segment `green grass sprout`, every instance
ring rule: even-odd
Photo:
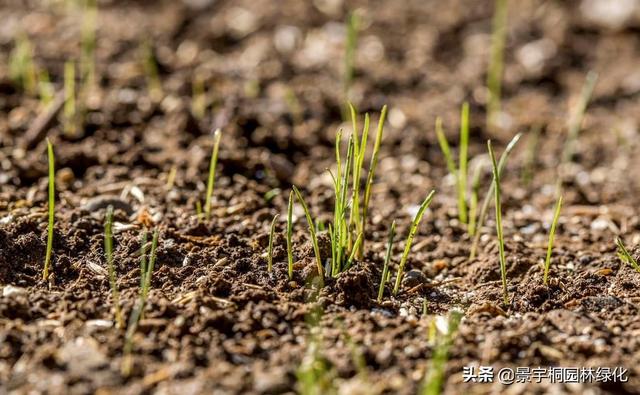
[[[320,283],[320,287],[324,287],[324,271],[320,254],[319,246],[314,224],[310,213],[308,207],[303,198],[298,188],[294,185],[292,188],[299,202],[302,206],[305,214],[309,229],[317,266]]]
[[[38,77],[37,68],[33,59],[33,47],[26,34],[21,32],[16,35],[14,48],[9,57],[9,76],[12,82],[29,94],[35,94],[38,83]]]
[[[418,230],[419,224],[426,210],[430,204],[435,194],[435,190],[432,190],[421,204],[413,219],[405,245],[405,246],[398,269],[395,285],[393,291],[393,295],[398,294],[403,276],[404,270],[406,264],[413,240]]]
[[[502,77],[504,65],[504,51],[507,29],[507,19],[508,15],[507,4],[507,0],[495,0],[495,5],[492,26],[491,44],[489,66],[487,76],[487,84],[489,96],[487,106],[487,126],[488,130],[492,130],[496,127],[501,108],[501,99]]]
[[[618,251],[617,252],[618,257],[624,262],[628,264],[633,267],[636,271],[640,273],[640,266],[637,261],[629,252],[625,246],[621,238],[616,236],[615,242],[617,246]]]
[[[131,354],[134,346],[133,339],[139,322],[143,317],[144,310],[147,300],[153,268],[155,264],[157,243],[158,239],[158,230],[156,229],[153,234],[152,243],[149,260],[149,264],[147,264],[146,248],[147,244],[147,231],[144,230],[141,237],[141,258],[140,288],[139,297],[130,315],[125,336],[125,340],[123,350],[123,357],[121,367],[121,372],[123,376],[127,377],[131,374],[132,364]]]
[[[460,323],[463,314],[458,311],[451,311],[448,320],[447,331],[436,346],[429,364],[429,368],[420,392],[421,395],[437,395],[441,394],[445,378],[445,372],[446,364],[449,358],[449,351],[452,345]]]
[[[548,285],[548,277],[552,252],[556,229],[559,218],[563,200],[562,195],[560,195],[557,200],[554,215],[549,234],[549,238],[547,251],[545,260],[543,281],[544,285]]]
[[[466,188],[468,171],[467,167],[468,161],[469,128],[469,106],[467,102],[462,104],[460,123],[460,143],[458,177],[458,198],[459,218],[462,223],[467,224],[468,220],[467,203],[467,188]]]
[[[50,268],[53,243],[55,203],[55,160],[53,147],[49,139],[47,139],[48,165],[48,216],[47,239],[45,262],[43,270],[43,279],[47,280],[49,276],[49,270]]]
[[[483,225],[487,215],[492,196],[494,193],[494,184],[491,183],[480,210],[477,221],[474,233],[474,238],[470,253],[469,260],[473,260],[476,255],[480,240],[481,233],[480,231]],[[499,174],[501,175],[505,167],[509,156],[522,136],[522,133],[518,133],[508,144],[500,158],[498,166]]]
[[[471,191],[471,195],[469,207],[469,216],[468,231],[469,235],[473,237],[475,234],[476,230],[477,214],[479,199],[480,180],[482,173],[482,163],[479,163],[474,170],[472,181]]]
[[[146,38],[142,43],[141,48],[141,58],[142,68],[145,75],[149,93],[152,100],[159,102],[164,95],[159,75],[158,67],[150,39]]]
[[[289,195],[288,205],[287,212],[287,231],[286,236],[287,248],[288,270],[288,275],[290,280],[294,279],[293,278],[293,263],[294,265],[293,256],[293,245],[292,241],[293,229],[293,191],[291,191]]]
[[[384,288],[388,280],[389,274],[389,264],[392,252],[392,249],[395,236],[396,223],[397,222],[393,221],[389,231],[387,246],[380,283],[377,299],[378,303],[381,303],[383,298]]]
[[[192,92],[191,109],[193,114],[196,118],[200,120],[204,118],[206,111],[207,103],[206,99],[205,86],[205,82],[203,76],[197,72],[192,82]]]
[[[585,82],[582,88],[579,100],[572,117],[570,117],[568,128],[568,135],[562,154],[562,165],[571,161],[575,152],[575,147],[582,125],[588,104],[590,100],[598,78],[598,74],[590,70],[585,79]]]
[[[542,128],[539,124],[533,126],[530,131],[530,135],[527,142],[525,158],[523,163],[521,176],[523,185],[527,187],[530,185],[533,179],[534,172],[534,168],[536,163],[536,159]]]
[[[457,169],[449,145],[443,130],[441,117],[437,117],[435,123],[435,130],[440,148],[445,158],[448,170],[455,177],[456,182],[458,209],[458,217],[461,223],[468,224],[467,197],[468,156],[469,132],[469,106],[466,102],[461,106],[460,123],[460,128],[459,163]]]
[[[55,93],[54,87],[50,80],[49,73],[44,69],[42,69],[39,74],[38,85],[38,92],[41,105],[43,109],[47,109],[54,99]]]
[[[273,248],[275,231],[275,227],[277,219],[280,215],[276,214],[273,219],[270,228],[270,232],[268,248],[268,258],[267,256],[268,263],[268,267],[267,269],[268,273],[272,273],[273,257]]]
[[[346,24],[347,29],[345,47],[345,59],[343,83],[343,94],[345,102],[349,102],[350,98],[350,92],[354,77],[355,59],[357,46],[359,18],[356,12],[351,12],[347,18]],[[344,120],[348,119],[346,116],[348,113],[348,108],[345,108]]]
[[[439,145],[442,152],[445,158],[448,170],[453,175],[457,178],[458,177],[455,162],[451,153],[450,147],[447,140],[443,130],[442,123],[442,119],[439,117],[437,117],[435,123],[435,129]]]
[[[506,276],[506,262],[504,244],[504,240],[502,222],[501,191],[500,182],[500,172],[491,143],[491,140],[487,140],[487,145],[493,168],[493,176],[496,220],[496,231],[498,240],[500,267],[503,291],[503,300],[505,305],[509,304]]]
[[[65,135],[73,137],[77,136],[78,130],[78,121],[76,101],[75,72],[75,64],[69,61],[65,63],[64,70],[64,97],[63,120],[63,128]]]
[[[105,254],[113,302],[115,315],[116,327],[120,329],[124,327],[124,324],[119,302],[119,292],[117,282],[115,266],[113,260],[113,234],[112,230],[113,220],[113,206],[109,205],[106,212],[104,228],[105,235],[104,242]]]
[[[80,62],[83,84],[85,88],[93,87],[96,82],[95,77],[95,51],[97,42],[96,39],[97,15],[98,11],[96,0],[84,0],[81,35],[81,55]]]
[[[378,122],[377,131],[373,149],[372,157],[371,157],[365,186],[364,199],[362,207],[362,222],[360,230],[363,234],[363,239],[359,250],[358,257],[362,258],[364,251],[364,247],[366,235],[366,224],[373,183],[375,175],[375,171],[379,160],[379,154],[384,128],[384,124],[386,120],[387,111],[387,107],[385,104],[382,108]]]
[[[210,163],[208,179],[207,188],[206,200],[205,207],[205,217],[207,221],[210,220],[211,214],[212,197],[214,189],[215,183],[215,177],[218,158],[218,154],[221,137],[221,130],[217,128],[214,134],[214,143]]]
[[[146,253],[148,237],[148,233],[145,229],[141,233],[141,238],[140,261],[140,274],[141,272],[140,281],[140,292],[144,288],[145,282],[145,278],[147,270],[147,257]]]

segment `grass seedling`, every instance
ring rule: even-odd
[[[55,161],[53,147],[48,138],[47,140],[48,164],[48,216],[47,239],[45,262],[43,270],[43,279],[47,280],[49,276],[49,270],[51,261],[54,226],[55,198]]]
[[[381,303],[383,298],[384,288],[389,278],[389,266],[395,234],[396,223],[394,220],[389,231],[387,247],[385,256],[379,289],[377,299],[378,303]]]
[[[288,275],[290,280],[294,279],[293,278],[293,245],[292,241],[293,229],[293,191],[291,191],[289,195],[288,205],[287,212],[287,228],[286,239],[287,247],[288,269]]]
[[[142,234],[141,239],[141,252],[140,265],[141,269],[140,280],[140,288],[139,297],[130,315],[125,335],[125,339],[123,351],[124,356],[121,367],[121,372],[126,378],[130,375],[132,366],[131,355],[133,348],[133,337],[137,329],[139,321],[143,318],[144,308],[146,304],[153,270],[155,264],[158,235],[158,230],[154,231],[149,260],[149,264],[147,264],[146,248],[147,244],[147,233],[145,229]]]
[[[492,130],[497,124],[497,119],[500,113],[501,107],[501,84],[502,80],[504,51],[507,29],[507,0],[495,0],[494,7],[494,13],[492,25],[491,45],[489,67],[487,77],[487,84],[489,95],[487,106],[487,129]]]
[[[464,102],[461,109],[460,128],[459,165],[457,169],[450,148],[443,131],[441,118],[436,118],[435,128],[438,142],[446,161],[449,172],[456,177],[457,196],[458,204],[458,216],[461,223],[468,224],[467,199],[468,152],[469,136],[469,104]]]
[[[63,128],[65,135],[73,137],[77,135],[78,131],[75,83],[75,66],[73,62],[66,62],[64,68],[64,94],[65,96],[63,112]]]
[[[449,351],[453,343],[460,322],[462,318],[462,312],[452,311],[449,315],[447,331],[435,349],[432,356],[423,385],[420,392],[421,395],[437,395],[441,394],[445,376],[445,369],[449,356]]]
[[[458,186],[458,200],[459,218],[461,222],[465,224],[468,222],[467,203],[466,197],[467,191],[466,187],[467,183],[467,179],[468,169],[467,170],[468,156],[469,130],[469,106],[466,102],[462,104],[460,124],[460,140]]]
[[[376,138],[374,144],[372,158],[371,156],[367,178],[365,186],[364,199],[362,207],[362,211],[361,226],[360,230],[363,235],[363,240],[357,257],[362,258],[364,251],[364,245],[365,243],[364,238],[366,235],[366,224],[373,183],[376,169],[379,159],[379,152],[383,135],[384,128],[384,124],[386,120],[387,111],[387,107],[385,104],[381,111],[377,129]],[[363,153],[362,154],[364,157],[364,148],[362,148]]]
[[[275,229],[276,222],[279,215],[277,214],[276,214],[273,219],[271,224],[270,231],[268,250],[268,267],[267,269],[268,273],[272,273],[273,257],[273,248]]]
[[[491,140],[488,140],[487,145],[492,164],[495,202],[496,224],[496,230],[499,248],[499,255],[501,275],[503,290],[503,300],[505,305],[509,303],[506,276],[506,263],[503,232],[502,221],[501,194],[500,179],[500,172],[491,143]]]
[[[476,231],[477,212],[479,200],[480,179],[482,172],[482,162],[475,167],[472,181],[471,194],[469,209],[469,215],[468,232],[470,236],[474,236]]]
[[[481,232],[480,231],[483,225],[487,215],[492,196],[494,192],[494,184],[491,183],[482,205],[477,221],[474,233],[474,238],[471,249],[469,259],[472,260],[475,258],[479,244]],[[518,133],[509,143],[500,158],[498,166],[499,174],[501,175],[506,165],[508,157],[523,134]]]
[[[89,88],[95,86],[95,60],[96,38],[97,14],[98,10],[97,7],[96,0],[84,0],[81,36],[81,55],[80,62],[81,76],[84,88]]]
[[[211,214],[211,210],[212,198],[215,182],[215,176],[218,158],[218,154],[220,141],[221,137],[221,130],[217,128],[214,134],[214,143],[210,163],[208,180],[207,187],[206,201],[205,206],[205,217],[207,221],[210,220]]]
[[[628,264],[633,267],[636,271],[640,273],[640,266],[637,261],[629,252],[626,248],[621,238],[616,236],[615,242],[617,246],[618,251],[617,252],[618,257],[624,262]]]
[[[104,227],[105,235],[104,243],[106,263],[107,263],[108,272],[114,308],[116,325],[117,328],[123,328],[124,324],[119,303],[119,292],[117,282],[115,267],[113,261],[113,235],[112,231],[113,217],[113,206],[109,205],[107,208]]]
[[[320,282],[320,286],[323,287],[324,285],[324,271],[317,238],[315,227],[310,213],[308,207],[305,202],[300,192],[296,186],[293,186],[293,190],[300,204],[302,205],[308,225],[309,229],[317,266]]]
[[[528,139],[526,150],[526,154],[522,168],[522,176],[521,176],[523,185],[526,187],[530,185],[533,178],[534,167],[536,162],[536,158],[540,137],[541,131],[542,129],[540,125],[536,125],[531,128],[530,135]]]
[[[142,68],[145,75],[149,94],[152,100],[159,102],[162,98],[164,96],[162,86],[159,76],[158,67],[151,43],[149,39],[145,39],[141,45]]]
[[[45,70],[41,70],[39,74],[38,85],[38,92],[41,105],[44,110],[54,101],[55,91],[50,79],[48,72]]]
[[[398,269],[393,295],[398,294],[403,276],[404,268],[406,264],[413,240],[418,230],[419,224],[426,210],[430,204],[435,194],[433,189],[428,195],[420,206],[413,219],[405,245],[405,246]]]
[[[9,58],[9,76],[11,80],[29,94],[35,94],[37,89],[38,81],[38,75],[33,56],[33,48],[26,34],[20,32],[16,37],[15,42],[15,46]]]
[[[191,108],[192,112],[196,119],[200,120],[204,118],[206,111],[206,99],[204,79],[200,74],[196,73],[196,74],[192,82],[192,93]]]
[[[579,101],[573,115],[570,119],[568,127],[568,136],[562,154],[562,164],[568,163],[572,160],[578,135],[581,129],[585,113],[597,81],[598,77],[597,73],[590,71],[587,75],[580,96]]]
[[[356,12],[351,12],[347,18],[346,22],[347,28],[345,47],[345,59],[343,83],[343,93],[345,102],[350,102],[350,92],[354,76],[355,58],[357,46],[357,40],[359,19]],[[344,119],[347,119],[348,112],[349,108],[345,108]]]
[[[545,260],[543,281],[544,285],[548,285],[548,276],[550,265],[551,257],[557,224],[558,222],[562,204],[563,199],[561,195],[557,199],[554,215],[549,234],[549,238],[547,251]]]

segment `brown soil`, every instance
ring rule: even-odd
[[[616,257],[613,237],[620,234],[630,247],[640,242],[637,124],[640,120],[638,72],[640,19],[633,17],[613,29],[589,18],[582,1],[512,1],[507,39],[503,109],[509,118],[502,131],[488,132],[484,125],[486,63],[488,58],[492,9],[491,1],[348,2],[336,1],[99,1],[96,59],[99,86],[90,93],[82,136],[65,137],[58,120],[32,141],[27,131],[42,112],[39,102],[9,81],[7,64],[17,31],[25,31],[34,46],[36,64],[47,68],[58,91],[62,89],[64,60],[78,58],[82,14],[61,4],[9,1],[0,8],[0,373],[0,393],[284,393],[296,390],[296,372],[311,340],[309,318],[315,306],[321,306],[321,350],[344,393],[417,393],[434,350],[428,339],[430,320],[455,308],[466,311],[449,354],[445,394],[502,392],[521,393],[640,393],[640,275]],[[390,108],[374,195],[365,257],[336,279],[329,279],[316,299],[307,284],[316,272],[303,213],[296,207],[294,280],[288,278],[283,221],[277,223],[273,273],[267,273],[265,256],[271,220],[276,213],[284,220],[290,184],[301,187],[315,217],[330,221],[333,192],[325,168],[332,166],[334,135],[341,122],[345,15],[360,7],[362,24],[352,97],[361,112],[376,113],[386,103]],[[503,179],[504,219],[510,304],[503,306],[493,212],[484,227],[478,259],[468,261],[470,238],[456,218],[456,194],[432,129],[435,116],[443,116],[450,142],[456,141],[460,102],[469,100],[472,111],[471,158],[484,156],[488,137],[501,149],[518,130],[526,134],[511,158]],[[150,299],[136,335],[131,377],[120,375],[125,331],[113,328],[113,309],[103,249],[104,213],[109,202],[116,207],[115,258],[123,312],[127,318],[138,295],[140,232],[145,226],[160,228],[158,258]],[[542,384],[463,384],[463,366],[506,366],[625,367],[628,371],[628,383]],[[552,260],[551,286],[542,286],[542,265],[555,197],[556,169],[566,136],[567,119],[589,69],[600,75],[573,161],[564,171],[564,204]],[[399,221],[393,262],[398,262],[414,208],[432,187],[439,191],[420,227],[407,268],[414,271],[396,298],[386,290],[383,304],[375,302],[389,225]],[[45,134],[56,148],[57,196],[52,275],[47,283],[40,280],[46,245],[47,170]],[[197,221],[194,202],[204,197],[213,128],[223,129],[212,220]],[[164,96],[160,102],[151,98],[140,63],[140,43],[147,39],[154,45]],[[190,111],[192,83],[202,77],[207,91],[206,115],[200,120]],[[521,182],[533,125],[543,125],[529,185]],[[367,377],[364,382],[352,357],[353,344],[365,360]],[[174,186],[167,189],[167,177],[174,166],[177,170]],[[533,66],[526,54],[533,50],[543,58]],[[482,178],[483,196],[492,178],[487,169]],[[430,315],[421,316],[425,298]]]

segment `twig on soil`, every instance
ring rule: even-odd
[[[105,247],[105,254],[109,278],[112,294],[115,315],[116,327],[120,329],[124,327],[124,325],[119,302],[119,292],[117,284],[116,273],[113,261],[113,236],[112,232],[113,216],[113,206],[108,206],[106,213],[104,229],[105,233],[104,245]]]
[[[52,103],[48,106],[46,110],[38,115],[20,142],[20,148],[27,150],[32,148],[40,142],[44,137],[49,128],[53,125],[57,118],[56,118],[65,103],[65,95],[64,91],[60,91],[56,95]]]
[[[499,246],[499,254],[501,275],[503,290],[503,300],[505,305],[509,304],[506,276],[506,262],[504,246],[504,242],[502,222],[501,194],[500,179],[500,173],[490,139],[487,143],[489,153],[493,167],[493,178],[495,202],[496,224],[496,230]]]
[[[55,200],[55,161],[53,149],[51,142],[47,138],[48,165],[49,169],[48,170],[48,216],[47,239],[45,262],[43,270],[43,279],[47,280],[49,276],[49,269],[51,260],[54,226]]]
[[[214,134],[214,142],[210,164],[209,171],[206,200],[205,207],[205,216],[207,221],[210,220],[211,212],[212,197],[215,183],[215,176],[218,157],[219,146],[221,137],[221,130],[217,128]]]
[[[393,295],[397,295],[401,284],[404,270],[414,237],[417,232],[419,224],[426,210],[430,204],[435,194],[435,190],[432,190],[428,195],[420,206],[413,219],[407,239],[405,244],[405,248],[398,268],[395,285],[393,291]]]
[[[548,276],[550,265],[551,257],[555,235],[556,227],[558,222],[563,199],[561,194],[558,198],[555,209],[554,215],[549,234],[549,238],[547,252],[545,260],[543,281],[544,285],[548,285]]]

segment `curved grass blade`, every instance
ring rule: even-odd
[[[320,254],[318,242],[314,224],[311,215],[307,206],[298,188],[294,185],[292,187],[295,194],[299,202],[302,206],[304,211],[311,237],[311,241],[313,246],[320,282],[320,287],[324,286],[324,271]]]
[[[629,252],[624,245],[623,241],[620,237],[616,237],[615,242],[617,246],[618,250],[618,257],[624,262],[628,264],[634,268],[638,272],[640,272],[640,266],[637,261]]]
[[[474,233],[474,238],[471,249],[469,259],[472,260],[475,258],[480,239],[481,232],[480,231],[484,223],[494,190],[494,184],[491,183],[482,205]],[[501,175],[506,165],[507,159],[521,137],[523,133],[517,133],[509,143],[500,157],[498,165],[499,174]]]
[[[419,224],[426,210],[430,204],[435,194],[435,190],[432,190],[428,195],[420,206],[412,222],[403,253],[399,266],[394,289],[392,294],[395,295],[398,293],[401,283],[405,266],[407,261],[411,246],[416,233],[418,229]]]

